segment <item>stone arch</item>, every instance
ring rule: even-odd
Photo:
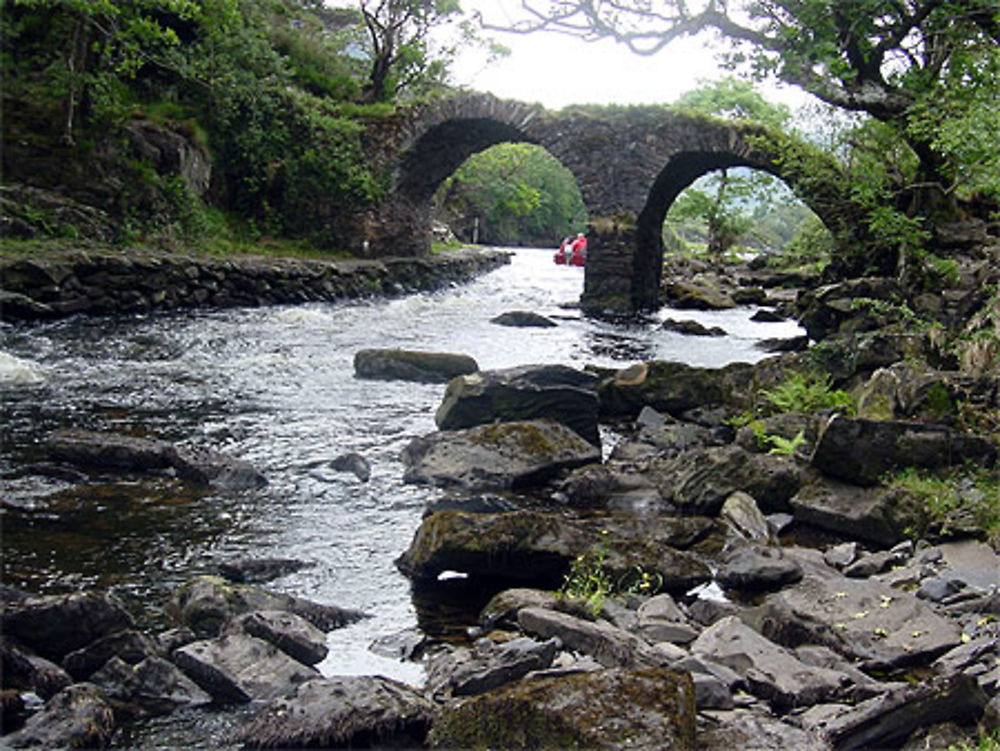
[[[575,175],[587,208],[594,222],[582,303],[588,310],[614,309],[621,312],[657,307],[663,250],[659,232],[667,209],[679,193],[701,175],[723,167],[744,166],[764,170],[782,179],[838,235],[849,225],[838,165],[786,136],[756,127],[685,115],[661,106],[631,107],[572,107],[553,114],[538,106],[481,94],[466,94],[404,109],[373,124],[367,134],[369,157],[387,188],[385,199],[373,210],[364,232],[374,255],[418,255],[429,251],[431,199],[436,188],[470,155],[505,141],[534,143],[546,149]],[[788,154],[809,154],[809,160],[789,159]]]

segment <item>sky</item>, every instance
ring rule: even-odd
[[[614,41],[587,42],[562,34],[543,32],[520,34],[490,32],[497,41],[511,49],[511,56],[487,64],[484,53],[465,53],[452,67],[452,82],[502,97],[540,103],[550,109],[559,109],[571,104],[668,104],[704,80],[713,80],[728,74],[717,65],[709,39],[687,38],[678,40],[654,56],[638,56]],[[516,15],[520,0],[462,0],[462,10],[481,10],[487,19],[501,23]],[[796,107],[808,98],[795,88],[767,86],[760,89],[767,99]]]

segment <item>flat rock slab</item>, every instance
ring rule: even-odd
[[[695,751],[695,713],[694,690],[690,676],[661,668],[644,670],[603,670],[552,677],[530,678],[443,708],[433,727],[428,739],[431,748],[561,749],[576,748],[598,751],[619,751],[626,748],[636,751]]]
[[[149,714],[167,714],[181,707],[195,707],[206,706],[212,702],[212,697],[170,662],[158,657],[150,657],[133,666],[116,657],[112,657],[99,671],[92,676],[92,681],[110,696],[120,701],[136,705]]]
[[[962,674],[901,687],[853,706],[845,705],[819,705],[806,710],[796,721],[806,729],[821,736],[839,751],[858,751],[881,748],[895,748],[915,730],[942,722],[960,723],[974,721],[981,715],[988,700],[974,678]]]
[[[267,701],[286,693],[298,685],[319,676],[316,670],[294,660],[272,644],[251,636],[234,634],[217,639],[194,642],[176,650],[173,655],[174,663],[217,701],[231,703],[244,703],[254,701]]]
[[[562,470],[571,469],[601,460],[601,450],[561,423],[551,420],[535,420],[482,426],[465,430],[445,431],[414,439],[404,450],[402,458],[406,467],[403,482],[467,488],[471,490],[502,490],[519,489],[541,485]]]
[[[248,748],[420,748],[435,713],[434,705],[408,686],[379,676],[344,676],[312,680],[300,686],[289,696],[276,699],[258,713],[236,736]]]
[[[793,653],[772,642],[733,616],[727,616],[709,627],[691,644],[693,654],[729,667],[744,678],[751,693],[770,702],[774,708],[781,711],[808,705],[844,694],[853,682],[847,675],[839,671],[807,665],[799,660]]]
[[[172,468],[182,479],[224,490],[239,490],[260,487],[267,484],[267,479],[248,462],[210,449],[180,446],[158,439],[80,430],[63,430],[54,432],[46,439],[46,447],[53,458],[73,464],[86,470],[146,473],[157,473]]]
[[[924,511],[921,504],[902,489],[888,489],[884,487],[860,487],[828,478],[818,478],[800,489],[789,501],[797,521],[852,538],[870,541],[878,545],[893,545],[905,539],[907,528],[920,523]]]
[[[960,629],[912,594],[871,579],[856,579],[844,577],[827,566],[818,552],[799,550],[795,554],[803,565],[804,577],[800,582],[766,597],[760,626],[762,633],[777,642],[789,646],[809,643],[825,645],[846,657],[857,660],[863,669],[887,669],[915,664],[925,664],[960,643]]]
[[[702,712],[703,724],[698,730],[698,751],[832,751],[832,746],[815,734],[781,721],[771,716],[748,710],[712,711]]]
[[[996,448],[986,439],[944,426],[894,420],[883,421],[835,416],[825,426],[821,432],[811,459],[812,465],[826,474],[859,485],[874,485],[887,472],[895,468],[913,466],[932,468],[955,465],[971,460],[992,465],[996,457]]]
[[[364,349],[358,351],[354,357],[355,375],[360,378],[384,380],[399,380],[429,383],[446,383],[458,376],[474,373],[479,369],[475,359],[467,355],[394,349]]]
[[[668,660],[663,654],[635,635],[602,620],[590,621],[566,613],[540,608],[524,608],[518,614],[518,623],[523,631],[545,639],[557,638],[568,649],[592,656],[597,662],[606,667],[622,667],[631,668],[664,666]]]

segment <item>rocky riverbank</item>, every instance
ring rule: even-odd
[[[0,256],[0,319],[8,321],[50,319],[76,314],[126,314],[201,307],[252,306],[338,300],[429,291],[468,280],[510,261],[502,251],[469,249],[446,252],[427,257],[362,260],[281,259],[259,256],[217,256],[178,254],[146,250],[118,250],[100,249],[67,251],[28,256]]]
[[[322,677],[312,666],[323,657],[323,633],[365,616],[247,585],[300,564],[281,560],[239,562],[180,587],[167,607],[176,628],[141,633],[110,594],[95,592],[41,599],[6,590],[3,624],[5,739],[14,746],[108,743],[122,722],[187,706],[250,705],[252,710],[227,740],[242,747],[534,748],[835,750],[944,749],[995,731],[1000,723],[1000,480],[996,468],[1000,390],[995,357],[1000,298],[987,287],[943,296],[938,311],[950,326],[913,325],[905,292],[894,279],[849,280],[791,295],[764,274],[749,274],[724,295],[754,298],[803,321],[815,340],[808,349],[717,369],[650,360],[618,371],[533,365],[484,372],[463,355],[382,350],[356,352],[357,377],[451,380],[435,416],[439,431],[414,439],[401,456],[403,481],[440,486],[446,494],[426,515],[396,563],[421,597],[435,596],[460,577],[487,603],[468,617],[465,639],[445,638],[430,624],[381,648],[424,663],[427,681],[417,688],[376,676]],[[80,467],[137,452],[141,471],[180,471],[189,460],[164,444],[121,439],[108,443],[78,433],[53,437],[54,459]],[[695,267],[667,287],[690,301],[711,282]],[[225,457],[213,456],[211,465],[230,471]]]

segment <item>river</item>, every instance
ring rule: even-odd
[[[352,357],[361,348],[387,347],[463,353],[474,356],[483,370],[540,362],[621,367],[640,360],[671,359],[709,367],[764,357],[754,345],[759,339],[800,334],[796,324],[750,322],[754,307],[714,312],[665,311],[640,323],[616,324],[585,318],[573,307],[582,290],[583,269],[554,265],[551,250],[514,249],[511,263],[473,282],[436,293],[393,299],[106,318],[74,318],[46,324],[3,326],[0,365],[3,583],[44,594],[98,586],[114,590],[152,625],[167,625],[161,608],[174,587],[194,575],[215,572],[219,562],[242,557],[291,557],[316,564],[266,586],[322,602],[364,610],[373,617],[329,635],[330,656],[319,668],[326,674],[382,674],[417,683],[420,667],[377,655],[368,648],[373,639],[413,628],[418,622],[408,583],[392,562],[408,546],[426,505],[441,495],[439,490],[403,484],[399,453],[412,437],[431,432],[445,386],[354,379]],[[169,480],[70,482],[23,471],[25,466],[42,459],[37,443],[47,432],[63,426],[154,436],[214,448],[249,460],[270,479],[266,489],[238,494],[202,494]],[[556,328],[507,329],[489,320],[508,310],[531,310],[557,320]],[[663,330],[659,324],[668,315],[726,329],[726,337],[689,337]],[[372,464],[367,484],[325,465],[348,450],[359,452]]]

